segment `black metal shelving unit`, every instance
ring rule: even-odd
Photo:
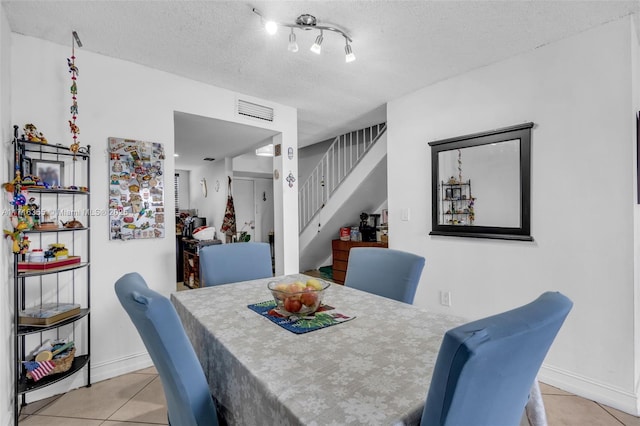
[[[18,127],[14,125],[14,168],[23,179],[32,172],[28,169],[32,160],[49,160],[70,167],[71,186],[49,188],[34,186],[24,186],[30,196],[38,197],[40,207],[54,208],[59,214],[61,203],[69,203],[75,220],[75,211],[83,211],[84,226],[78,228],[36,229],[23,230],[24,234],[42,244],[47,240],[58,242],[63,237],[71,241],[70,256],[78,244],[82,262],[59,267],[41,270],[19,270],[20,254],[14,254],[14,351],[13,355],[14,375],[14,424],[17,426],[21,408],[26,405],[26,394],[58,382],[83,370],[86,374],[86,388],[91,386],[90,364],[91,354],[91,241],[90,171],[90,147],[83,148],[80,152],[73,153],[67,146],[46,144],[18,139]],[[27,339],[44,341],[46,336],[53,334],[59,337],[62,326],[71,333],[76,343],[76,354],[68,371],[46,376],[37,382],[27,378],[22,362],[28,356]],[[81,309],[78,314],[46,326],[20,325],[19,314],[27,305],[34,306],[52,301],[81,304]],[[59,300],[61,287],[71,295],[71,300]],[[83,186],[74,187],[81,178]],[[56,277],[44,282],[46,276]],[[20,190],[20,186],[16,185],[16,195]],[[64,280],[59,279],[65,273]]]
[[[471,194],[471,180],[460,182],[441,182],[440,186],[441,190],[440,198],[441,202],[441,224],[446,225],[458,225],[462,226],[469,225],[473,225],[474,217],[474,213],[472,201],[476,200]]]

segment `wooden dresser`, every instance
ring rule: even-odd
[[[352,247],[373,247],[388,248],[388,243],[384,242],[368,242],[344,241],[337,239],[332,241],[333,264],[332,271],[333,281],[339,284],[344,284],[348,263],[349,252]]]

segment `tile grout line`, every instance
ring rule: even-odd
[[[151,380],[136,393],[112,413],[108,415],[105,419],[100,418],[82,417],[73,417],[44,414],[38,414],[43,410],[55,402],[64,395],[78,389],[74,389],[68,392],[50,397],[52,400],[38,409],[34,413],[28,414],[18,414],[25,417],[20,421],[23,422],[32,416],[47,417],[52,417],[64,419],[96,420],[97,421],[105,422],[119,410],[147,387],[158,377],[158,373],[146,373],[132,372],[126,374],[133,374],[147,376],[154,376]],[[152,425],[156,423],[148,423]],[[37,400],[32,403],[38,402]]]
[[[50,401],[38,409],[34,412],[30,414],[23,414],[22,411],[29,403],[24,406],[20,407],[18,416],[20,419],[20,416],[25,416],[25,419],[22,421],[26,420],[26,417],[33,415],[36,415],[41,411],[52,404],[65,394],[63,392],[62,394],[54,395],[48,398],[52,400]],[[40,401],[35,401],[30,403],[30,404],[34,404]]]
[[[608,414],[611,416],[621,424],[624,426],[625,426],[625,423],[612,413],[605,408],[604,406],[599,403],[594,401],[596,404]]]
[[[133,372],[127,374],[133,374],[151,376],[155,376],[150,381],[137,392],[133,395],[119,407],[105,418],[106,419],[97,419],[100,420],[106,421],[108,420],[117,412],[121,409],[134,398],[139,394],[156,379],[158,375],[156,374],[146,374],[142,373]]]

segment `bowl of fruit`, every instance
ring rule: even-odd
[[[312,314],[320,307],[325,291],[331,285],[328,282],[314,278],[310,278],[305,282],[300,280],[296,281],[272,281],[268,283],[268,288],[271,292],[277,305],[277,310],[284,315],[295,315],[300,316]]]

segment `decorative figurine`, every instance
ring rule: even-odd
[[[75,134],[79,134],[80,132],[79,128],[75,123],[70,120],[69,121],[69,122],[71,133]]]
[[[67,62],[69,67],[69,72],[73,74],[74,73],[77,75],[79,75],[79,70],[75,65],[70,58],[67,58]]]
[[[22,231],[17,231],[11,232],[13,231],[4,230],[5,238],[9,237],[13,240],[12,247],[12,252],[15,254],[23,254],[27,252],[29,248],[30,242],[27,236],[23,235]]]
[[[35,125],[31,123],[26,123],[23,128],[24,132],[23,138],[28,141],[33,142],[37,142],[45,144],[47,143],[47,139],[44,137],[43,133],[38,131]]]

